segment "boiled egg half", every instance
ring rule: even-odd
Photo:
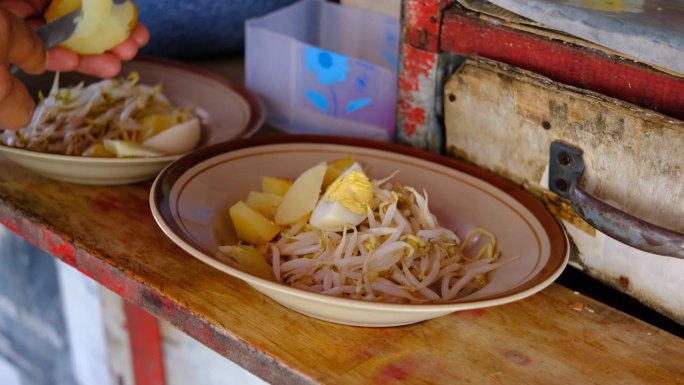
[[[364,171],[358,163],[354,163],[332,182],[323,195],[312,212],[309,223],[314,227],[327,231],[342,231],[346,228],[354,227],[358,225],[366,218],[368,207],[372,204],[373,194],[371,183]]]

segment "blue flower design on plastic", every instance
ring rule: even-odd
[[[348,57],[323,50],[318,49],[311,47],[305,47],[305,63],[307,69],[315,72],[318,82],[323,85],[331,85],[336,83],[345,81],[349,70]]]
[[[344,83],[347,79],[347,75],[350,70],[348,57],[312,47],[306,47],[304,58],[307,70],[312,71],[316,74],[316,78],[319,84],[326,87],[321,91],[310,89],[304,89],[304,96],[314,107],[331,116],[338,116],[344,106],[343,112],[349,114],[366,107],[372,104],[372,98],[364,97],[352,100],[341,106],[338,106],[338,96],[334,85],[338,83]],[[356,79],[356,85],[362,92],[367,86],[368,77],[365,75]]]
[[[326,113],[330,113],[330,109],[326,97],[322,94],[318,92],[311,90],[305,90],[305,95],[309,101],[317,108],[321,110]]]
[[[369,81],[368,75],[364,74],[362,74],[356,78],[356,86],[357,92],[364,92],[368,85],[368,79]]]
[[[361,99],[356,99],[351,101],[347,103],[345,110],[347,113],[351,113],[358,110],[370,105],[373,101],[372,98],[359,98]]]

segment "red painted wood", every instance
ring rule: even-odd
[[[437,52],[439,48],[439,38],[442,15],[443,11],[453,3],[453,0],[406,0],[404,4],[405,11],[402,24],[404,29],[403,41],[415,47],[423,49],[432,52]]]
[[[441,50],[469,56],[476,55],[486,57],[538,73],[556,81],[601,93],[642,107],[651,109],[678,119],[684,119],[684,79],[658,71],[650,67],[604,52],[530,33],[519,31],[478,19],[476,14],[466,11],[459,7],[452,7],[444,15],[440,44]]]
[[[442,147],[443,137],[434,131],[439,129],[436,104],[441,103],[438,90],[439,35],[441,30],[442,14],[453,4],[455,0],[407,0],[403,2],[402,37],[399,78],[399,86],[396,141],[416,147],[439,152]]]
[[[433,35],[438,35],[440,30],[440,18],[441,12],[451,4],[454,0],[405,0],[405,23],[409,28],[422,29]]]
[[[436,62],[436,54],[428,52],[406,45],[403,49],[402,66],[399,76],[399,100],[398,104],[399,118],[400,123],[406,136],[411,137],[425,125],[426,121],[426,112],[424,106],[420,105],[423,94],[432,95],[434,89],[424,90],[426,84],[431,84],[434,77]]]
[[[135,384],[138,385],[165,385],[165,375],[161,336],[157,318],[139,307],[126,301],[124,304],[124,309],[131,347]]]
[[[438,108],[437,104],[441,102],[437,89],[438,83],[437,79],[439,66],[439,54],[423,50],[403,43],[398,83],[399,83],[397,111],[397,134],[395,138],[397,142],[407,144],[411,146],[436,152],[440,152],[443,145],[443,137],[440,133],[440,118],[437,114]]]

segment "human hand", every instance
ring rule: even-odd
[[[98,55],[80,55],[70,50],[58,47],[50,49],[46,54],[43,44],[30,27],[36,28],[44,23],[40,15],[51,0],[0,0],[0,57],[6,57],[6,63],[0,63],[0,128],[19,128],[25,126],[30,120],[35,105],[24,85],[10,74],[9,67],[15,65],[28,73],[37,74],[46,70],[67,72],[76,71],[99,77],[113,77],[120,72],[122,61],[131,60],[149,40],[149,31],[141,24],[136,25],[128,39],[104,54]]]
[[[115,76],[120,72],[121,62],[130,60],[136,56],[139,49],[149,42],[149,32],[143,24],[137,24],[128,39],[104,54],[98,55],[80,55],[68,49],[58,47],[48,50],[46,70],[67,72],[75,71],[103,78]],[[43,11],[51,0],[0,0],[0,4],[18,16],[28,20],[31,25],[35,28],[42,24],[41,16]]]
[[[24,85],[10,73],[10,66],[14,65],[29,74],[39,74],[45,70],[46,58],[46,53],[42,42],[32,29],[24,20],[0,6],[0,61],[0,111],[0,128],[16,129],[25,126],[30,121],[35,105],[33,99]]]
[[[122,61],[127,61],[132,59],[137,55],[139,48],[143,47],[149,40],[149,33],[146,27],[141,24],[137,24],[128,39],[118,45],[109,51],[99,55],[80,55],[68,49],[59,47],[52,48],[48,52],[46,66],[48,70],[65,72],[74,71],[105,78],[115,76],[120,72]]]

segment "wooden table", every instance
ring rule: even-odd
[[[383,329],[348,327],[315,320],[282,307],[239,281],[194,259],[168,240],[153,220],[148,204],[149,183],[120,187],[90,187],[52,181],[34,174],[0,157],[0,222],[29,241],[79,270],[132,303],[169,322],[212,349],[269,382],[283,384],[325,383],[330,384],[445,384],[449,383],[544,384],[684,384],[684,340],[556,284],[525,300],[489,309],[459,313],[415,325]]]

